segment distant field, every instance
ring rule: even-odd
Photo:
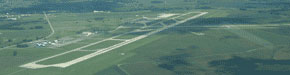
[[[180,74],[191,72],[196,72],[199,74],[204,74],[204,72],[199,69],[205,70],[214,74],[213,69],[209,68],[207,63],[214,60],[230,58],[232,56],[239,56],[246,57],[251,56],[256,57],[267,58],[272,55],[267,55],[259,54],[259,52],[269,54],[270,50],[265,47],[261,46],[258,42],[249,40],[246,38],[240,37],[239,35],[226,30],[220,29],[214,29],[201,32],[206,34],[204,36],[200,36],[189,33],[181,34],[171,33],[170,35],[162,34],[166,36],[157,35],[155,36],[160,36],[159,40],[142,46],[136,49],[134,49],[137,54],[134,58],[127,59],[121,66],[120,69],[130,74],[143,74],[147,72],[147,71],[151,71],[150,73],[153,73],[152,71],[156,71],[160,72],[165,73],[164,75],[175,74],[171,72],[174,72]],[[265,35],[257,37],[265,38],[272,37],[272,39],[277,41],[282,40],[287,40],[282,38],[278,39],[279,38],[273,39],[275,35],[270,35]],[[255,34],[257,33],[252,30],[248,31]],[[196,67],[189,69],[183,67]],[[282,58],[280,57],[277,56],[277,59]],[[136,65],[140,65],[137,68]],[[186,70],[186,72],[182,71]]]
[[[1,21],[0,28],[1,37],[0,38],[0,47],[3,47],[11,45],[18,44],[24,42],[28,42],[33,40],[40,39],[46,36],[50,33],[50,29],[48,24],[47,23],[45,19],[44,21],[44,16],[40,14],[37,14],[33,15],[25,17],[18,17],[16,21],[12,21],[6,20]]]

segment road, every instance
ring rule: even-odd
[[[47,20],[48,23],[50,27],[51,33],[47,36],[44,38],[48,38],[55,34],[55,31],[46,13],[47,12],[43,12],[44,15],[46,20]]]

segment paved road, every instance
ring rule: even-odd
[[[46,20],[47,20],[48,23],[50,27],[51,33],[47,36],[44,38],[48,38],[55,34],[55,31],[46,13],[47,12],[43,12],[44,15]]]

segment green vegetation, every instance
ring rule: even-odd
[[[37,40],[42,38],[46,36],[50,33],[50,30],[48,25],[46,21],[42,19],[44,17],[37,14],[35,15],[34,15],[26,17],[18,17],[16,21],[11,21],[6,19],[2,21],[1,20],[0,29],[1,36],[0,39],[0,47],[3,47],[11,45],[20,44],[25,42],[29,42],[33,40]],[[18,16],[20,16],[19,14]]]
[[[117,39],[122,39],[126,40],[127,39],[131,39],[138,36],[143,35],[149,32],[150,31],[145,31],[143,32],[134,32],[123,35],[116,38]]]
[[[85,52],[79,51],[80,52],[75,52],[69,53],[65,55],[55,58],[43,61],[42,61],[37,64],[41,64],[48,65],[55,64],[67,62],[79,57],[92,53],[93,52],[87,51],[89,52]]]
[[[123,42],[121,41],[117,41],[119,40],[114,41],[112,40],[108,40],[110,41],[105,41],[95,45],[87,47],[88,48],[84,48],[84,50],[96,50],[109,47],[116,44]]]
[[[20,48],[25,48],[29,46],[26,44],[19,44],[15,47]]]

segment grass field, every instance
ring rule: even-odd
[[[87,51],[89,52],[81,51],[79,52],[73,52],[59,57],[52,59],[51,59],[37,63],[38,64],[42,64],[47,65],[60,63],[69,61],[76,58],[86,55],[93,52]]]
[[[96,45],[90,46],[83,49],[86,50],[96,50],[109,47],[110,46],[117,44],[123,41],[113,40],[109,40],[111,41],[105,41]]]

